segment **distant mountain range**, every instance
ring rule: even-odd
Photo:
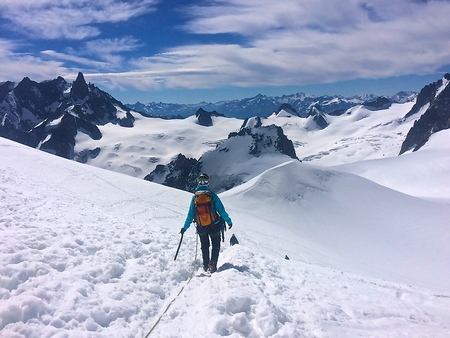
[[[218,184],[217,189],[226,190],[247,180],[246,165],[260,166],[260,170],[267,170],[259,159],[265,156],[273,159],[272,166],[294,159],[308,161],[319,160],[343,149],[348,149],[348,158],[366,146],[378,151],[377,137],[387,137],[401,143],[393,146],[397,154],[420,149],[433,133],[450,128],[450,73],[439,80],[424,87],[420,93],[401,92],[391,97],[368,95],[346,98],[338,96],[325,96],[317,97],[300,94],[277,97],[258,95],[252,98],[214,103],[200,103],[196,105],[166,104],[160,103],[125,105],[94,85],[86,83],[83,74],[79,73],[77,79],[70,84],[61,77],[39,83],[26,78],[17,84],[9,81],[0,84],[0,136],[66,158],[139,177],[186,190],[191,189],[196,175],[202,170],[208,170]],[[413,108],[394,120],[380,120],[368,127],[366,134],[355,134],[358,122],[372,115],[383,116],[374,112],[388,110],[395,104]],[[330,129],[338,136],[327,141],[316,137],[318,131]],[[351,129],[346,134],[341,131],[351,125]],[[396,131],[397,126],[402,126],[401,131]]]
[[[159,103],[153,102],[145,104],[138,102],[134,104],[125,104],[131,109],[150,117],[177,118],[182,118],[193,115],[197,110],[201,108],[208,111],[215,111],[227,117],[233,117],[242,119],[255,116],[264,117],[268,117],[282,105],[287,104],[293,108],[298,116],[305,118],[313,107],[319,107],[324,112],[330,115],[340,115],[348,109],[354,106],[363,104],[376,106],[380,104],[380,97],[372,94],[355,96],[346,98],[342,96],[314,96],[301,93],[273,97],[260,94],[254,97],[239,100],[221,101],[214,103],[202,102],[195,104],[187,104]],[[402,91],[390,97],[383,97],[384,104],[388,103],[403,103],[413,101],[418,93]]]

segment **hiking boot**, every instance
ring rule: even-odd
[[[209,268],[209,266],[208,265],[204,265],[203,268],[205,272],[207,272]]]
[[[217,269],[215,265],[209,265],[208,270],[210,273],[213,273],[217,271]]]

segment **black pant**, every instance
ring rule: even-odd
[[[221,239],[220,236],[221,232],[225,225],[224,219],[219,218],[219,220],[213,224],[209,226],[205,226],[197,225],[197,232],[200,238],[202,255],[203,259],[203,266],[207,268],[209,264],[217,267],[217,265],[220,249],[220,243]],[[211,243],[212,244],[211,257],[209,250]]]
[[[216,267],[219,255],[220,249],[220,233],[212,235],[208,234],[200,235],[201,248],[203,260],[203,266],[208,268],[208,265],[212,265]],[[210,245],[212,243],[211,258],[209,253]]]

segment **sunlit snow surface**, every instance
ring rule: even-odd
[[[221,163],[221,171],[242,171],[254,179],[220,195],[235,224],[222,248],[218,273],[209,278],[197,277],[200,255],[193,226],[185,235],[177,261],[173,260],[191,194],[147,182],[140,179],[158,164],[165,164],[178,153],[197,158],[226,139],[229,132],[238,130],[243,121],[235,119],[214,118],[214,128],[199,126],[193,118],[169,121],[137,117],[135,128],[122,128],[110,124],[100,127],[104,136],[100,141],[93,141],[81,133],[77,137],[77,150],[101,148],[100,156],[88,162],[91,166],[73,163],[0,138],[1,213],[0,218],[0,337],[143,337],[152,329],[150,337],[209,337],[220,336],[271,337],[351,337],[355,336],[394,337],[445,337],[450,335],[450,218],[449,131],[438,132],[420,151],[396,156],[409,129],[420,114],[405,121],[404,117],[411,107],[410,103],[375,112],[357,106],[341,117],[328,117],[330,126],[321,131],[312,121],[282,114],[262,120],[264,125],[279,124],[294,143],[297,155],[303,162],[290,161],[273,167],[279,160],[269,156],[258,159],[258,165],[246,158],[238,164]],[[228,241],[233,232],[240,241],[239,246],[229,247]]]
[[[308,163],[288,162],[273,168],[244,184],[220,195],[235,225],[227,233],[219,261],[219,272],[209,277],[197,277],[200,253],[196,251],[196,237],[192,226],[185,235],[177,261],[173,260],[180,237],[178,233],[187,212],[190,194],[128,176],[62,159],[0,138],[0,209],[0,337],[143,337],[154,327],[149,337],[351,337],[360,336],[383,337],[446,337],[450,335],[450,216],[449,195],[443,186],[438,203],[406,195],[344,171],[363,172],[369,179],[392,182],[414,172],[418,173],[408,186],[419,195],[428,196],[426,178],[434,187],[450,185],[448,170],[437,170],[430,176],[428,160],[448,158],[449,149],[440,138],[449,136],[448,131],[434,135],[428,148],[385,161],[346,167],[322,167]],[[233,232],[241,243],[230,248],[228,241]],[[406,158],[408,167],[403,172],[395,168]]]
[[[416,156],[406,153],[398,157],[402,143],[411,127],[424,111],[423,110],[405,120],[403,117],[410,111],[414,103],[394,104],[387,110],[371,111],[362,106],[356,106],[340,116],[326,116],[329,126],[321,131],[311,119],[300,118],[281,112],[278,117],[274,115],[262,120],[264,126],[274,124],[282,127],[289,139],[293,141],[298,158],[305,163],[323,166],[344,166],[339,169],[360,175],[381,184],[405,193],[431,199],[447,199],[450,194],[450,185],[440,181],[440,177],[447,178],[450,156],[448,151],[435,150],[437,144],[446,144],[448,137],[445,131],[435,134],[432,138],[439,138],[431,148],[427,145]],[[233,118],[213,117],[214,127],[205,127],[197,124],[195,116],[179,120],[166,120],[154,118],[145,118],[135,113],[136,119],[134,128],[125,128],[110,124],[99,127],[103,135],[102,139],[95,141],[83,133],[78,133],[75,151],[80,152],[86,149],[100,148],[100,154],[94,159],[88,158],[88,164],[139,178],[143,178],[156,168],[157,164],[167,164],[172,158],[181,153],[188,157],[200,158],[206,151],[212,150],[227,138],[229,133],[238,131],[244,121]],[[256,175],[278,163],[278,159],[268,160],[266,165],[259,159],[239,159],[238,163],[231,161],[225,156],[218,161],[220,175],[225,176],[232,170],[235,176],[241,171],[243,176]]]

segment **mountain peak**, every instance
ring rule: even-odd
[[[429,139],[431,135],[445,129],[450,129],[450,123],[450,74],[447,73],[443,78],[435,82],[424,87],[419,94],[416,102],[410,111],[406,114],[405,119],[410,117],[417,113],[421,112],[424,106],[426,110],[414,124],[413,128],[410,129],[403,143],[399,155],[410,150],[415,151],[421,148]]]
[[[215,110],[211,112],[207,111],[202,108],[199,108],[196,113],[195,116],[197,117],[199,125],[206,126],[208,127],[213,125],[212,116],[224,116],[216,111]]]
[[[312,106],[308,114],[307,118],[311,119],[312,121],[309,125],[309,129],[315,130],[317,127],[321,129],[325,129],[329,124],[323,111],[320,105],[316,105]]]
[[[79,72],[77,77],[75,81],[74,81],[72,85],[71,94],[74,99],[82,99],[84,98],[88,95],[89,91],[88,86],[82,73],[80,72]]]
[[[276,112],[276,115],[281,117],[285,117],[298,116],[296,109],[291,106],[291,105],[287,103],[283,103],[278,109]]]
[[[87,84],[86,83],[84,76],[82,72],[79,72],[75,81],[76,82]]]

